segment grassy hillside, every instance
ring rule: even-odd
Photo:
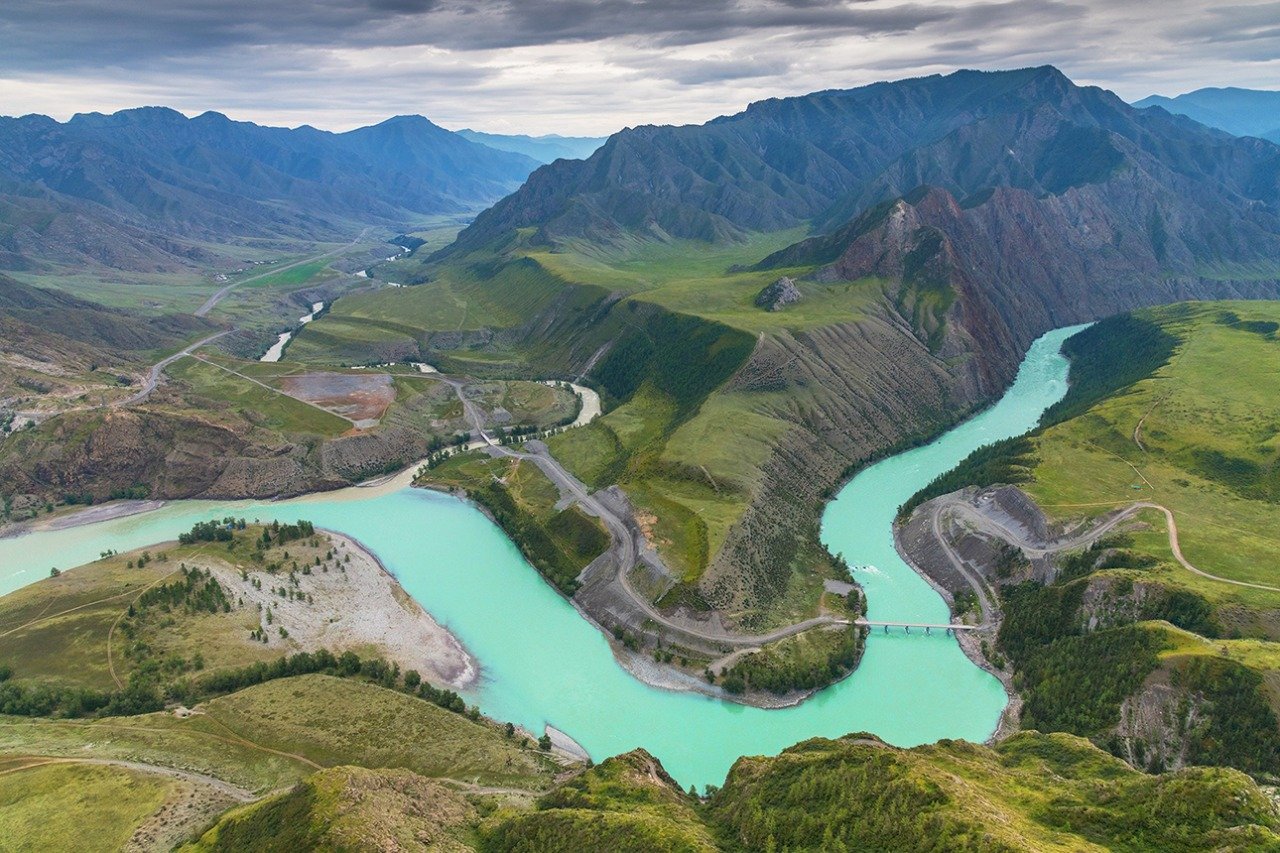
[[[539,800],[535,811],[519,814],[502,814],[483,829],[481,851],[540,851],[615,850],[624,853],[704,853],[718,849],[712,834],[698,811],[695,799],[683,793],[655,758],[640,750],[611,758],[561,786]]]
[[[306,577],[293,583],[290,566],[302,561],[309,568],[313,560],[325,554],[324,571],[329,571],[331,542],[325,537],[257,549],[263,528],[251,525],[228,541],[185,543],[169,542],[123,554],[109,555],[91,564],[38,581],[0,598],[0,663],[6,667],[12,683],[60,689],[110,692],[139,681],[157,687],[238,668],[258,661],[271,661],[300,648],[279,635],[260,641],[252,633],[264,623],[262,613],[224,580],[236,576],[262,584],[299,590],[312,586]]]
[[[303,757],[321,766],[356,764],[367,767],[404,768],[428,777],[447,777],[456,781],[536,790],[546,785],[556,766],[517,738],[504,735],[498,726],[441,709],[429,702],[375,685],[317,674],[269,682],[210,701],[206,709],[223,727],[251,741]]]
[[[413,827],[442,850],[476,849],[490,853],[551,853],[597,849],[674,852],[795,850],[1170,851],[1267,849],[1280,843],[1280,816],[1271,800],[1244,775],[1230,770],[1200,769],[1154,776],[1136,771],[1077,737],[1023,733],[993,749],[951,740],[910,750],[895,749],[869,736],[809,740],[773,757],[742,758],[721,788],[705,800],[684,794],[656,760],[642,750],[615,757],[561,785],[530,806],[510,802],[494,811],[492,802],[475,809],[449,790],[431,789],[426,780],[347,768],[318,774],[290,792],[228,814],[194,849],[236,849],[236,844],[264,843],[273,831],[296,846],[320,844],[365,851]]]
[[[119,386],[112,376],[106,397],[82,393],[67,412],[0,441],[0,500],[18,501],[16,512],[0,501],[0,520],[19,520],[45,505],[124,497],[265,497],[328,488],[405,468],[471,425],[453,387],[404,363],[373,370],[305,365],[293,360],[266,363],[238,358],[209,347],[169,364],[159,387],[141,404],[117,409],[99,404],[136,392],[139,379]],[[494,380],[469,384],[465,394],[492,415],[493,425],[555,425],[573,417],[577,400],[571,392],[534,382]],[[0,397],[0,428],[6,423],[6,403]],[[357,363],[383,362],[366,352]],[[57,385],[71,385],[70,375],[62,375]],[[7,366],[0,357],[0,385]]]
[[[473,850],[471,842],[478,813],[475,807],[457,791],[405,770],[373,771],[358,767],[344,767],[318,772],[289,790],[224,815],[219,822],[182,851],[263,851],[332,850],[357,851],[425,849],[445,853]]]
[[[180,785],[171,779],[121,767],[0,759],[0,832],[7,850],[36,852],[65,847],[71,838],[77,838],[76,849],[108,853],[124,849],[139,827],[173,797]]]
[[[1266,849],[1280,843],[1280,812],[1246,775],[1226,769],[1193,769],[1148,776],[1075,737],[1024,732],[994,748],[950,741],[903,751],[864,735],[806,741],[773,758],[742,758],[710,799],[690,797],[642,750],[611,759],[556,786],[532,803],[527,793],[551,786],[549,766],[536,750],[521,749],[502,733],[383,688],[318,675],[258,686],[213,702],[185,720],[166,713],[89,722],[0,719],[0,800],[0,826],[25,828],[36,841],[77,821],[98,820],[107,850],[145,824],[174,833],[173,821],[156,818],[175,782],[157,773],[79,764],[43,765],[25,756],[115,759],[203,774],[268,796],[230,811],[191,844],[194,850],[301,849],[375,850],[398,844],[444,850],[567,851],[593,849],[693,851],[911,849],[1004,851]]]
[[[1025,488],[1049,514],[1062,519],[1099,514],[1115,506],[1138,500],[1150,500],[1173,510],[1184,556],[1201,570],[1233,580],[1280,586],[1280,539],[1273,535],[1276,508],[1280,501],[1280,370],[1280,306],[1275,303],[1216,303],[1175,306],[1142,313],[1178,342],[1167,363],[1117,393],[1110,394],[1080,414],[1048,428],[1033,441],[1038,461]],[[1280,607],[1280,594],[1205,580],[1181,569],[1169,570],[1178,581],[1217,601]],[[1137,547],[1168,565],[1172,561],[1162,521],[1151,515],[1152,532],[1138,536]]]
[[[722,608],[722,616],[751,632],[817,614],[824,579],[840,573],[817,541],[817,518],[825,490],[874,450],[849,447],[848,437],[831,431],[856,419],[848,409],[873,396],[879,383],[866,378],[865,357],[888,361],[875,340],[899,333],[876,322],[886,307],[883,281],[800,281],[801,301],[775,313],[754,306],[755,296],[782,273],[750,270],[757,260],[800,236],[794,229],[723,245],[633,239],[606,248],[578,241],[547,251],[524,232],[479,251],[424,266],[417,285],[343,299],[323,318],[307,327],[290,350],[291,357],[331,363],[372,351],[421,357],[449,372],[488,376],[585,376],[604,395],[606,413],[589,426],[553,437],[548,443],[556,457],[593,489],[619,484],[637,510],[642,529],[682,582],[663,603]],[[897,399],[872,422],[857,425],[860,440],[875,446],[912,425],[912,418],[890,416],[920,403]],[[937,366],[916,363],[905,369],[938,383]],[[763,351],[769,355],[744,381],[735,381]],[[818,342],[833,338],[839,351],[817,354]],[[799,473],[796,460],[816,454],[823,458]],[[926,420],[943,422],[932,397]],[[858,333],[854,323],[875,324],[872,334]],[[826,386],[830,379],[841,385],[837,395]]]
[[[92,824],[97,831],[91,849],[118,850],[135,831],[166,839],[164,849],[207,827],[213,817],[234,803],[214,785],[224,782],[258,796],[300,785],[230,816],[198,849],[246,849],[246,838],[290,840],[310,831],[306,809],[330,810],[321,822],[339,849],[379,849],[386,838],[423,842],[440,824],[474,826],[476,811],[455,792],[459,786],[480,785],[511,789],[517,802],[526,799],[520,792],[545,790],[559,767],[536,748],[506,735],[499,726],[446,711],[428,702],[371,684],[317,675],[270,682],[210,702],[185,719],[168,712],[93,720],[50,720],[0,716],[0,830],[5,838],[26,838],[25,850],[49,849],[64,841],[72,827]],[[445,844],[453,834],[450,829],[439,836]],[[264,821],[269,830],[253,830]]]
[[[1005,851],[1259,849],[1279,843],[1276,807],[1242,774],[1228,770],[1189,770],[1155,777],[1137,772],[1075,737],[1024,733],[991,748],[951,741],[900,751],[870,738],[851,736],[837,741],[811,740],[791,748],[775,759],[741,758],[709,805],[710,816],[731,849],[813,849],[836,850],[885,849]]]
[[[420,473],[414,484],[465,492],[469,498],[485,508],[520,547],[526,558],[554,587],[571,596],[576,588],[576,576],[608,547],[609,538],[599,521],[586,515],[576,506],[558,510],[559,491],[535,464],[516,459],[490,457],[481,453],[467,453],[449,457],[439,464]]]
[[[1072,358],[1070,391],[1031,434],[977,452],[908,504],[967,485],[1017,482],[1059,526],[1068,527],[1140,501],[1157,504],[1173,513],[1182,555],[1200,574],[1180,564],[1171,548],[1169,522],[1159,509],[1143,510],[1123,533],[1057,560],[1057,577],[1049,585],[1024,580],[1026,564],[1005,567],[997,663],[1009,662],[1023,700],[1023,726],[1079,733],[1144,767],[1227,764],[1267,778],[1280,775],[1280,544],[1274,533],[1280,478],[1280,305],[1269,301],[1178,304],[1112,318],[1070,339],[1063,350]]]

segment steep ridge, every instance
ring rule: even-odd
[[[786,598],[815,556],[803,543],[816,541],[818,509],[843,477],[893,448],[921,440],[990,401],[1008,384],[1029,342],[1050,329],[1138,307],[1190,298],[1258,298],[1280,294],[1280,148],[1259,139],[1237,139],[1159,110],[1135,110],[1108,91],[1075,85],[1053,67],[1004,72],[965,72],[762,102],[701,126],[634,128],[617,133],[587,161],[560,161],[535,171],[523,187],[482,214],[431,262],[443,281],[527,256],[574,283],[594,284],[637,258],[639,299],[663,304],[674,277],[659,278],[646,245],[713,246],[752,245],[759,234],[806,224],[827,233],[784,248],[748,270],[792,277],[802,297],[769,324],[737,306],[718,308],[740,267],[679,283],[680,309],[755,334],[754,352],[730,380],[692,407],[694,426],[727,441],[754,439],[742,419],[715,420],[715,412],[751,412],[774,435],[753,473],[731,482],[747,496],[695,578],[699,597],[750,627]],[[661,451],[662,476],[718,488],[724,470],[707,472],[688,452]],[[615,445],[608,414],[596,430],[599,448]],[[834,293],[861,293],[854,310],[834,309]],[[503,337],[471,335],[457,346],[491,346]],[[606,460],[600,476],[628,470],[626,461]],[[599,382],[615,356],[608,356],[587,372]],[[589,475],[583,447],[563,447]],[[703,287],[705,306],[683,293]],[[643,490],[633,474],[623,489]]]
[[[1275,232],[1277,151],[1255,140],[1228,139],[1186,120],[1155,111],[1136,111],[1105,90],[1077,87],[1052,66],[1005,72],[964,72],[756,103],[741,113],[697,126],[636,128],[617,133],[587,161],[551,164],[536,171],[522,189],[483,214],[458,238],[457,249],[475,248],[515,228],[534,227],[543,242],[579,237],[608,241],[632,229],[655,236],[731,241],[747,231],[772,231],[811,221],[834,227],[871,205],[931,182],[962,197],[997,186],[1015,186],[1041,196],[1135,172],[1186,196],[1199,195],[1250,208],[1245,199],[1259,199],[1269,211],[1262,227]]]
[[[172,345],[199,331],[215,328],[212,324],[197,318],[181,315],[142,318],[125,311],[106,307],[59,291],[27,285],[0,274],[0,328],[6,329],[5,341],[18,353],[27,357],[46,357],[53,361],[66,353],[66,348],[78,345],[112,351],[149,351]]]
[[[12,269],[40,268],[50,262],[139,270],[173,270],[208,260],[214,253],[199,242],[250,238],[321,238],[345,234],[353,221],[398,226],[418,215],[464,212],[492,202],[516,187],[537,163],[527,157],[478,145],[419,116],[403,116],[338,135],[306,126],[294,129],[265,127],[209,112],[190,119],[171,109],[148,107],[111,114],[80,114],[63,124],[43,116],[0,118],[0,266]]]

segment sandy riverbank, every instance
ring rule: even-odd
[[[0,528],[0,538],[22,535],[31,532],[51,530],[62,530],[154,511],[164,506],[166,502],[157,500],[122,500],[59,513],[42,518],[13,523]]]
[[[312,651],[324,648],[337,653],[348,650],[366,654],[372,650],[399,665],[402,671],[417,670],[426,680],[458,690],[474,685],[479,677],[479,664],[457,639],[413,600],[373,554],[350,537],[324,530],[337,558],[327,572],[313,566],[310,573],[299,577],[299,590],[306,596],[290,599],[273,591],[288,582],[286,574],[271,575],[245,567],[249,578],[243,578],[239,568],[217,560],[209,566],[223,585],[249,608],[271,608],[272,616],[268,642],[286,647],[290,651]],[[288,639],[279,638],[279,627],[288,631]],[[261,589],[252,583],[257,578]]]

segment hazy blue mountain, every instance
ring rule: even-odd
[[[262,237],[309,238],[349,235],[355,224],[401,226],[425,215],[463,212],[483,207],[518,187],[537,162],[524,156],[473,143],[418,116],[397,117],[374,126],[337,134],[306,127],[286,129],[235,121],[212,111],[190,119],[167,108],[150,107],[109,114],[81,114],[62,124],[42,115],[0,119],[0,269],[36,268],[49,262],[65,265],[98,264],[131,270],[167,270],[202,262],[208,250],[201,243]]]
[[[1186,116],[1207,125],[1240,136],[1256,136],[1280,143],[1280,91],[1251,89],[1233,88],[1204,88],[1172,98],[1158,95],[1152,95],[1135,103],[1134,107],[1143,108],[1159,106],[1172,113]]]
[[[499,150],[523,154],[544,164],[560,159],[587,159],[605,142],[607,137],[570,137],[553,134],[539,136],[491,134],[464,128],[456,133],[470,140]]]

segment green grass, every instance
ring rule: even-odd
[[[709,853],[719,848],[695,807],[693,799],[685,795],[656,760],[640,749],[605,761],[556,789],[538,802],[536,811],[523,814],[499,813],[499,818],[483,829],[481,851],[557,851],[608,850],[623,853]]]
[[[180,849],[191,851],[253,851],[287,853],[303,850],[427,849],[444,852],[473,850],[470,839],[479,814],[462,794],[405,770],[377,771],[354,767],[344,767],[318,772],[292,789],[227,813],[195,842]]]
[[[289,268],[273,274],[263,275],[261,268],[252,268],[245,277],[262,275],[262,277],[244,283],[242,287],[257,290],[279,288],[294,288],[311,282],[327,270],[331,263],[331,259],[322,258]],[[291,262],[287,260],[281,263],[285,265]]]
[[[159,667],[165,676],[195,675],[192,662],[198,658],[200,675],[240,667],[259,661],[269,662],[300,648],[291,641],[263,644],[250,638],[249,632],[261,624],[261,616],[251,605],[240,607],[231,591],[229,612],[212,612],[157,603],[145,608],[139,598],[147,590],[183,583],[182,567],[205,569],[216,566],[230,573],[242,565],[263,583],[276,583],[264,566],[284,562],[284,551],[303,566],[326,554],[331,542],[321,536],[316,547],[303,540],[262,552],[261,563],[253,546],[262,529],[253,525],[237,537],[234,552],[224,542],[183,545],[171,541],[99,560],[42,580],[0,597],[0,664],[10,667],[15,680],[59,687],[112,691],[118,687],[109,667],[108,652],[119,681],[125,685],[135,673]],[[153,558],[142,566],[140,556],[149,552]]]
[[[342,343],[395,342],[413,341],[418,333],[428,330],[451,331],[471,331],[488,327],[511,327],[538,313],[565,285],[530,260],[505,265],[491,274],[467,266],[451,267],[441,271],[429,282],[409,287],[381,289],[371,293],[351,296],[340,300],[327,315],[308,325],[290,346],[290,357],[301,360],[320,360],[332,357],[333,351],[348,352]]]
[[[732,267],[747,267],[806,236],[806,229],[799,228],[766,234],[756,234],[745,242],[713,245],[691,240],[639,241],[624,250],[610,250],[584,244],[572,244],[553,251],[532,251],[528,255],[565,281],[595,284],[629,292],[639,299],[653,302],[673,311],[699,316],[751,332],[809,329],[859,319],[882,294],[882,283],[870,280],[832,283],[798,282],[804,300],[775,313],[755,307],[754,300],[763,288],[782,276],[803,277],[811,268],[731,272]]]
[[[710,818],[733,850],[783,849],[1040,851],[1266,849],[1280,842],[1280,821],[1267,797],[1244,775],[1232,770],[1196,769],[1154,776],[1138,772],[1074,736],[1021,733],[993,748],[953,740],[902,751],[856,735],[836,741],[813,739],[786,750],[777,758],[742,758],[710,805]]]
[[[6,273],[27,284],[58,289],[79,297],[111,307],[129,309],[154,314],[177,312],[188,313],[195,310],[222,285],[205,276],[193,273],[159,274],[135,273],[122,274],[120,279],[114,280],[80,272],[68,272],[64,274],[35,274],[16,272]]]
[[[131,601],[149,585],[178,571],[178,561],[152,562],[143,568],[126,569],[126,563],[133,555],[121,555],[38,581],[0,598],[0,662],[13,668],[14,677],[105,690],[115,687],[107,666],[106,643],[110,628],[125,614]],[[127,674],[127,665],[121,656],[115,661],[122,675]]]
[[[1220,320],[1227,311],[1247,322],[1280,320],[1280,303],[1217,303],[1174,307],[1144,312],[1182,340],[1171,360],[1153,376],[1092,406],[1086,413],[1049,428],[1033,440],[1038,462],[1025,489],[1052,515],[1062,519],[1094,515],[1140,499],[1160,503],[1175,512],[1183,555],[1194,565],[1214,575],[1280,587],[1280,537],[1274,525],[1278,503],[1251,481],[1232,480],[1232,468],[1205,464],[1206,451],[1243,463],[1245,470],[1278,471],[1280,457],[1280,342]],[[1267,606],[1280,604],[1280,593],[1237,587],[1199,578],[1174,565],[1160,515],[1144,514],[1154,529],[1138,537],[1139,547],[1173,566],[1170,576],[1212,599]],[[1142,449],[1132,436],[1140,420]]]
[[[339,436],[351,428],[351,424],[344,419],[281,393],[274,392],[214,365],[192,358],[184,358],[168,367],[168,374],[190,385],[194,393],[202,397],[231,406],[253,423],[274,431],[298,434],[311,434],[327,437]]]
[[[369,360],[369,352],[420,352],[446,371],[488,376],[522,376],[579,370],[594,353],[603,353],[590,373],[606,402],[606,414],[590,426],[553,437],[548,443],[559,460],[591,487],[621,486],[650,523],[650,538],[685,582],[697,583],[761,488],[763,466],[790,429],[796,409],[782,393],[728,393],[720,387],[750,357],[761,335],[784,334],[865,319],[868,310],[886,300],[882,281],[798,282],[805,299],[776,313],[755,307],[757,293],[784,273],[802,279],[808,268],[751,272],[752,264],[805,236],[802,228],[714,246],[694,241],[636,241],[606,249],[576,242],[551,249],[528,244],[528,236],[420,269],[425,283],[344,298],[327,317],[309,325],[291,347],[289,358],[328,364]],[[816,595],[790,598],[787,607],[813,612]],[[510,330],[496,338],[481,330]]]
[[[0,759],[0,845],[7,851],[43,851],[74,848],[79,851],[117,851],[123,848],[136,827],[159,809],[175,785],[173,781],[154,775],[121,767],[62,764],[51,764],[9,771]]]
[[[246,740],[305,757],[322,766],[353,764],[374,768],[404,768],[427,777],[443,777],[480,784],[535,789],[547,786],[556,767],[536,749],[523,749],[516,739],[508,739],[495,724],[474,721],[403,693],[360,682],[323,675],[310,675],[267,682],[208,702],[208,713],[223,726]]]
[[[322,675],[307,675],[269,681],[204,703],[200,712],[184,719],[167,712],[96,719],[55,720],[0,716],[0,755],[46,755],[128,760],[194,770],[260,792],[297,782],[320,766],[358,765],[375,768],[404,768],[428,777],[531,790],[547,788],[558,767],[532,744],[526,749],[518,738],[507,738],[499,726],[442,709],[430,702],[365,682]]]
[[[564,594],[571,595],[576,589],[576,576],[608,547],[608,535],[598,520],[586,515],[576,505],[557,510],[560,492],[535,464],[522,460],[489,457],[479,452],[455,454],[424,472],[416,482],[420,485],[464,491],[473,500],[485,508],[517,545],[530,563]]]
[[[191,770],[261,793],[294,783],[315,769],[304,761],[268,751],[269,744],[254,746],[227,732],[214,717],[202,714],[181,719],[166,711],[151,714],[97,719],[54,720],[0,715],[0,755],[38,755],[125,760]]]

